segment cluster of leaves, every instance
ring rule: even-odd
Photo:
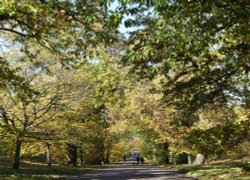
[[[177,108],[186,112],[191,111],[189,115],[196,111],[201,107],[216,102],[224,103],[233,97],[243,96],[242,86],[248,86],[249,53],[247,53],[249,46],[247,39],[248,34],[246,30],[247,24],[248,5],[247,1],[243,1],[236,3],[230,1],[220,2],[212,2],[186,1],[181,2],[177,1],[173,2],[160,3],[156,8],[159,14],[157,18],[146,25],[149,27],[139,33],[131,39],[129,55],[124,58],[124,62],[132,65],[131,71],[138,73],[142,77],[151,79],[158,75],[163,75],[166,79],[161,83],[164,88],[165,99],[167,103],[175,104]]]

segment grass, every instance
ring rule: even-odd
[[[248,160],[238,160],[234,161],[232,160],[225,162],[216,162],[206,165],[177,165],[165,166],[165,167],[173,169],[177,169],[177,170],[190,176],[195,177],[201,180],[250,180],[250,158],[246,159]]]
[[[92,170],[101,168],[108,167],[108,165],[88,165],[80,167],[75,167],[63,165],[53,165],[52,167],[48,167],[46,164],[27,162],[22,162],[20,168],[21,169],[17,171],[13,171],[11,167],[11,162],[6,160],[1,159],[0,162],[0,179],[7,180],[19,180],[23,179],[28,180],[33,180],[38,179],[36,180],[51,179],[64,179],[71,176],[76,176],[84,174]]]

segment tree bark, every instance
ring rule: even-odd
[[[46,160],[48,167],[52,167],[51,156],[51,144],[49,143],[47,143],[45,144],[46,148]]]
[[[175,164],[175,162],[174,158],[173,153],[170,153],[169,156],[169,164]]]
[[[196,158],[195,159],[194,164],[198,165],[205,164],[207,161],[207,155],[205,154],[197,154]]]
[[[110,149],[107,149],[105,160],[105,163],[109,163],[110,161]]]
[[[157,160],[157,155],[156,157],[157,152],[157,148],[153,148],[152,154],[152,158],[155,163]]]
[[[166,164],[170,164],[169,155],[169,143],[168,142],[164,142],[163,144],[164,156],[164,163]]]
[[[105,152],[103,143],[99,143],[95,148],[95,153],[96,151],[94,162],[92,163],[99,165],[100,165],[104,162],[105,158],[104,155],[105,157]]]
[[[192,159],[190,154],[188,154],[188,164],[192,164]]]
[[[110,162],[110,153],[111,149],[111,145],[110,143],[107,147],[105,158],[105,161],[103,162],[108,163]]]
[[[20,166],[20,155],[22,142],[23,142],[21,138],[19,136],[16,141],[15,148],[14,162],[12,167],[13,167],[14,170],[18,170]]]
[[[67,144],[68,148],[69,162],[70,165],[77,166],[77,146],[72,144]]]
[[[79,153],[80,155],[80,165],[83,166],[84,164],[83,151],[83,149],[80,149]]]

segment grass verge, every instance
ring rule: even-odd
[[[48,167],[46,164],[27,162],[22,162],[20,168],[20,170],[14,172],[12,168],[11,169],[11,164],[9,161],[5,161],[1,160],[0,163],[0,179],[7,180],[23,180],[23,179],[27,180],[31,180],[56,179],[64,179],[71,176],[76,176],[84,174],[92,170],[108,167],[110,166],[108,165],[88,165],[80,167],[75,167],[63,165],[53,165],[52,167]]]
[[[237,161],[218,162],[216,162],[206,165],[177,165],[163,166],[171,169],[175,169],[182,173],[186,174],[190,176],[195,177],[201,180],[250,180],[250,159],[242,161],[237,160]]]

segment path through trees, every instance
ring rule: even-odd
[[[131,180],[135,179],[140,180],[144,180],[148,179],[153,180],[182,180],[194,180],[195,178],[188,177],[173,170],[166,170],[154,167],[155,166],[145,165],[141,165],[137,166],[128,164],[125,164],[121,165],[117,165],[116,167],[104,169],[97,170],[83,176],[80,176],[69,178],[75,180],[81,179],[86,180],[94,179],[97,180],[111,180],[109,179],[116,180]]]

